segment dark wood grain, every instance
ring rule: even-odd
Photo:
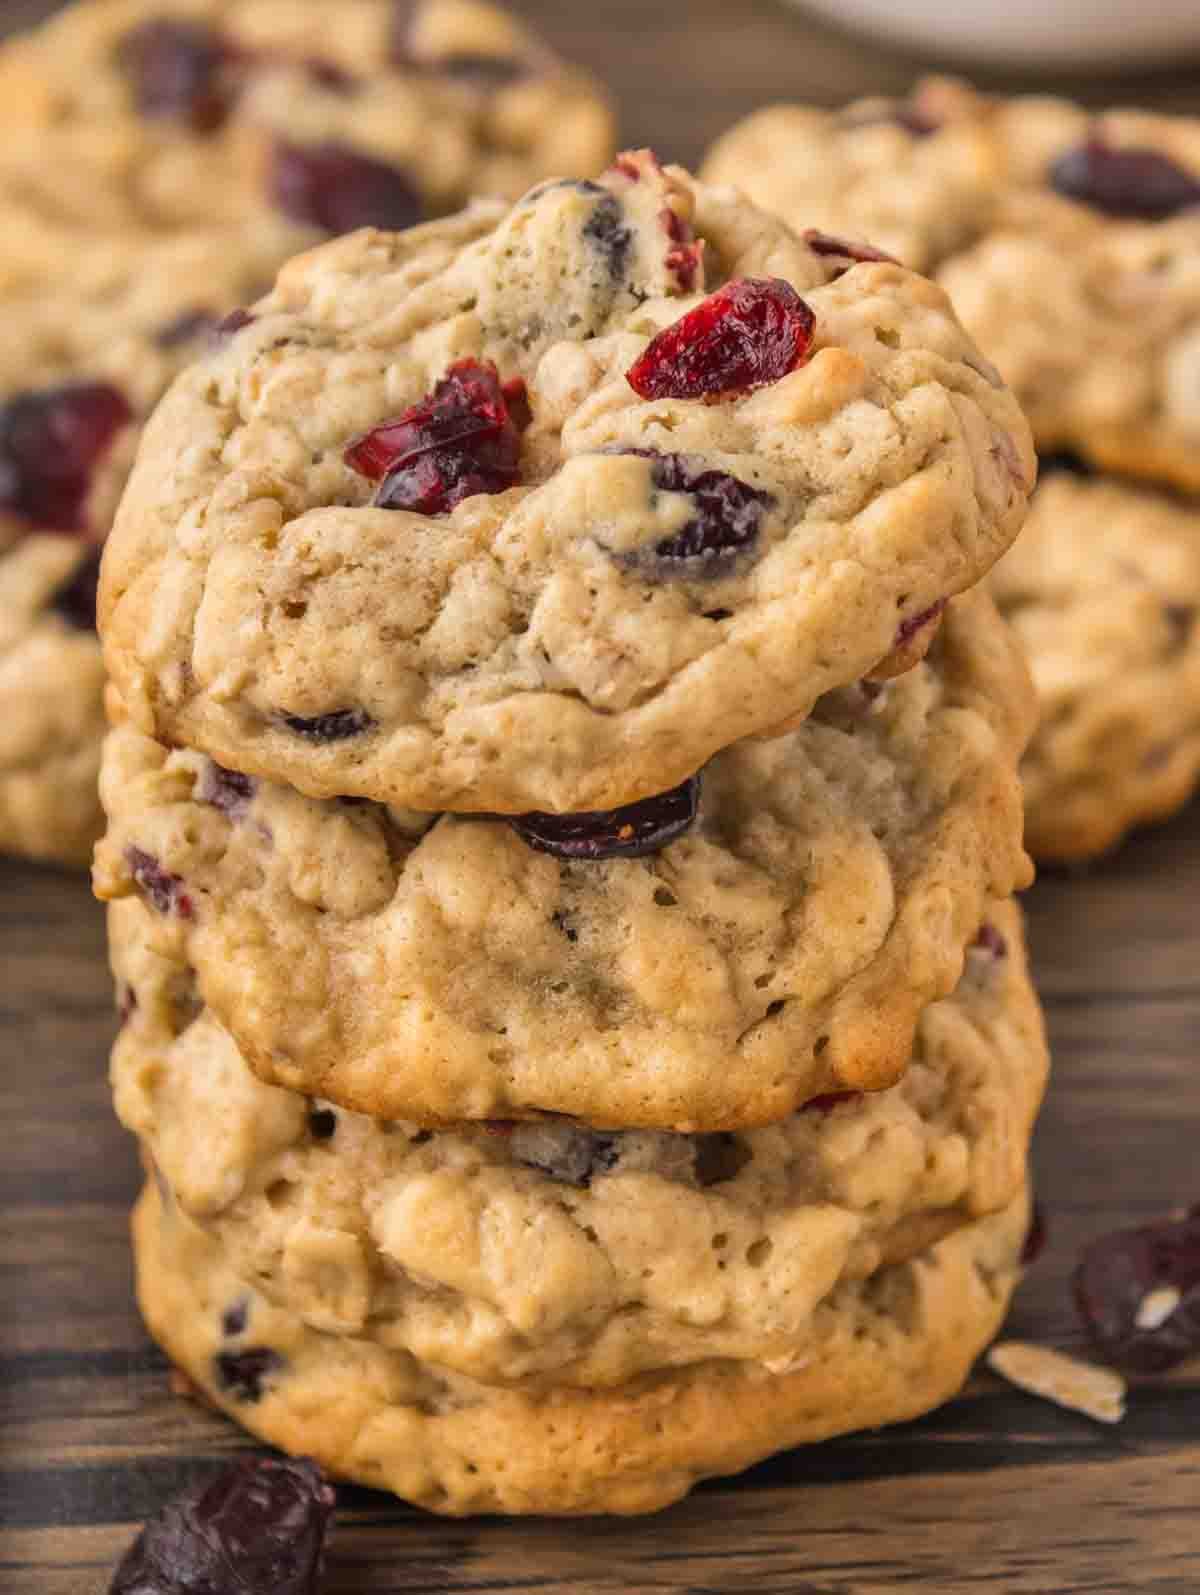
[[[554,1595],[655,1591],[678,1595],[869,1595],[886,1590],[1054,1592],[1200,1591],[1200,1368],[1136,1391],[1127,1423],[1111,1430],[1020,1395],[982,1373],[958,1402],[923,1422],[780,1457],[737,1481],[710,1485],[680,1507],[647,1522],[590,1524],[442,1522],[364,1492],[345,1491],[327,1592],[543,1592]],[[0,1121],[8,1134],[0,1166],[0,1586],[1,1595],[75,1595],[100,1590],[134,1526],[169,1494],[244,1443],[225,1422],[169,1395],[163,1360],[141,1331],[131,1300],[125,1213],[137,1185],[135,1156],[108,1109],[104,1061],[112,1025],[100,914],[80,878],[0,863]],[[1200,1129],[1200,806],[1085,874],[1044,878],[1027,899],[1036,966],[1049,1017],[1057,1072],[1035,1146],[1039,1191],[1051,1214],[1051,1248],[1019,1294],[1012,1332],[1082,1350],[1066,1284],[1077,1248],[1087,1236],[1200,1196],[1195,1140]],[[766,99],[792,97],[828,102],[905,85],[915,68],[767,3],[689,0],[668,8],[634,0],[528,0],[525,9],[563,49],[603,72],[617,91],[626,138],[689,161],[734,117]],[[1055,83],[1098,102],[1116,99],[1200,109],[1198,75],[1184,72],[1121,82]],[[34,0],[8,0],[0,26],[48,9]]]

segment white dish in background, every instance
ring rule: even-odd
[[[791,0],[792,4],[884,42],[966,62],[1009,64],[1027,69],[1077,67],[1120,69],[1200,55],[1200,0]]]

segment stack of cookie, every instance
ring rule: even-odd
[[[297,258],[218,350],[179,378],[149,425],[105,558],[99,612],[114,691],[102,790],[110,828],[96,855],[125,1022],[112,1059],[117,1105],[152,1173],[134,1223],[140,1298],[151,1332],[210,1399],[265,1439],[442,1511],[646,1511],[783,1446],[914,1415],[950,1395],[1002,1320],[1027,1228],[1026,1150],[1047,1060],[1011,892],[1027,883],[1016,767],[1032,720],[1032,693],[1014,640],[977,584],[1020,529],[1035,469],[1018,407],[929,281],[821,232],[800,237],[729,190],[709,188],[639,152],[594,181],[559,181],[403,234],[365,231]]]
[[[1028,649],[1043,716],[1024,766],[1028,842],[1035,855],[1058,860],[1084,859],[1113,845],[1133,826],[1167,816],[1188,799],[1200,778],[1200,273],[1200,122],[1137,111],[1094,113],[1052,98],[986,99],[962,83],[923,81],[905,101],[871,100],[835,112],[777,106],[747,119],[713,146],[705,171],[714,180],[731,182],[787,219],[869,238],[919,270],[936,270],[968,328],[987,350],[1027,411],[1045,469],[1028,528],[993,580],[993,593]]]
[[[561,67],[508,16],[485,5],[439,0],[401,7],[384,0],[80,0],[40,29],[0,49],[0,208],[4,217],[0,333],[0,851],[82,865],[103,825],[96,790],[103,724],[101,655],[95,634],[95,594],[100,548],[130,465],[141,423],[174,376],[198,352],[226,314],[261,294],[290,255],[328,236],[368,223],[397,227],[455,209],[474,193],[517,195],[538,177],[562,170],[592,173],[612,156],[611,121],[603,99],[587,78]]]

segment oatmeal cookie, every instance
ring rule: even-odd
[[[258,1082],[211,1011],[197,1011],[189,970],[155,952],[143,905],[127,901],[110,909],[110,941],[125,1023],[112,1057],[117,1114],[144,1143],[179,1207],[217,1239],[234,1270],[254,1288],[316,1329],[372,1340],[488,1384],[610,1386],[644,1372],[716,1358],[765,1361],[782,1358],[808,1333],[814,1312],[837,1286],[907,1259],[960,1226],[1009,1205],[1024,1183],[1026,1152],[1048,1065],[1040,1013],[1028,976],[1018,911],[1012,903],[991,905],[954,996],[925,1010],[905,1080],[885,1092],[822,1098],[778,1125],[735,1135],[593,1130],[569,1120],[465,1126],[432,1133],[404,1123],[376,1121]]]
[[[590,811],[629,803],[676,786],[722,746],[800,719],[824,691],[912,660],[949,596],[976,583],[1017,533],[1036,468],[1023,418],[933,285],[891,263],[856,263],[822,254],[730,191],[710,189],[644,155],[623,157],[599,182],[549,182],[509,210],[488,205],[401,235],[363,232],[294,260],[242,330],[174,386],[147,433],[105,562],[100,601],[107,662],[139,727],[320,798],[356,796],[429,811]]]
[[[1018,646],[984,594],[956,599],[925,662],[885,685],[863,683],[828,694],[794,733],[729,747],[665,806],[639,804],[590,831],[580,820],[416,815],[365,802],[309,799],[291,789],[225,769],[187,749],[171,751],[127,724],[112,735],[101,785],[111,827],[96,853],[95,888],[108,900],[139,893],[152,905],[158,944],[196,968],[201,993],[262,1078],[379,1117],[432,1123],[562,1113],[604,1126],[713,1131],[769,1123],[822,1092],[887,1087],[904,1072],[921,1008],[952,990],[988,902],[1028,883],[1016,765],[1033,721],[1033,694]]]
[[[1186,801],[1200,777],[1200,510],[1189,502],[1119,482],[1055,471],[1037,492],[1027,529],[990,578],[992,591],[1027,651],[1041,706],[1041,723],[1021,765],[1026,798],[1026,841],[1035,856],[1059,860],[1084,859],[1113,845],[1133,826],[1169,815]]]
[[[763,208],[778,214],[798,230],[814,229],[849,240],[864,240],[916,270],[926,272],[979,238],[990,222],[1005,177],[1004,151],[991,127],[991,106],[965,84],[948,79],[926,78],[904,99],[871,98],[835,110],[799,105],[775,105],[753,113],[721,137],[708,153],[701,175],[709,182],[733,184]]]
[[[1027,411],[1039,449],[1072,451],[1103,468],[1193,491],[1200,486],[1200,120],[1133,111],[1093,114],[1063,101],[1032,98],[997,104],[992,119],[1006,151],[1007,184],[991,235],[943,267],[938,275],[966,324],[999,367]]]
[[[503,1390],[481,1384],[370,1341],[320,1332],[243,1284],[218,1244],[149,1182],[134,1220],[139,1299],[149,1330],[206,1397],[262,1439],[315,1460],[333,1472],[452,1516],[486,1512],[576,1514],[651,1512],[680,1498],[702,1477],[736,1473],[773,1451],[919,1415],[956,1394],[974,1359],[997,1333],[1018,1278],[1029,1213],[1024,1191],[1005,1211],[964,1227],[913,1258],[833,1290],[789,1355],[771,1364],[724,1358],[630,1380],[612,1389]]]

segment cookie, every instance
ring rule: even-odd
[[[701,172],[708,182],[733,184],[758,205],[783,217],[798,230],[813,228],[846,240],[863,240],[923,273],[982,236],[990,221],[1005,175],[1004,149],[992,128],[990,105],[966,85],[949,79],[925,78],[906,99],[871,98],[838,110],[779,104],[752,113],[713,144]]]
[[[613,1385],[643,1372],[719,1357],[766,1361],[788,1354],[831,1289],[915,1254],[961,1225],[1009,1205],[1023,1184],[1028,1142],[1048,1066],[1040,1014],[1027,972],[1018,911],[1011,903],[991,905],[954,996],[925,1010],[904,1082],[881,1093],[824,1098],[779,1125],[735,1135],[592,1130],[575,1122],[493,1123],[431,1133],[403,1123],[377,1121],[259,1083],[212,1012],[198,1009],[187,967],[156,954],[144,906],[128,901],[110,909],[110,943],[125,1019],[111,1066],[118,1116],[146,1146],[179,1206],[214,1235],[240,1277],[317,1329],[368,1338],[488,1384]]]
[[[562,1113],[608,1127],[716,1131],[772,1122],[822,1092],[887,1087],[905,1070],[920,1009],[952,990],[988,902],[1028,883],[1016,765],[1033,721],[1033,696],[1020,650],[983,594],[956,599],[926,661],[887,685],[862,684],[827,695],[794,733],[728,748],[680,795],[673,819],[643,841],[611,829],[598,839],[497,818],[413,815],[358,801],[318,800],[220,768],[191,750],[170,751],[127,724],[112,735],[101,783],[111,828],[97,850],[94,883],[101,898],[144,895],[161,947],[196,967],[201,993],[262,1078],[379,1117],[438,1122]]]
[[[1200,484],[1200,120],[1129,111],[1092,115],[1064,101],[1021,99],[997,107],[993,120],[1007,153],[1008,185],[992,235],[943,267],[939,274],[965,323],[995,360],[1027,412],[1040,450],[1069,450],[1100,467],[1196,492]]]
[[[587,176],[612,155],[612,118],[606,100],[592,79],[563,65],[506,11],[474,0],[320,0],[90,0],[72,6],[0,50],[0,182],[29,185],[43,197],[37,213],[48,230],[64,215],[84,227],[135,225],[169,231],[216,223],[253,227],[286,223],[293,240],[281,259],[321,237],[366,225],[402,227],[455,210],[471,195],[496,194],[514,198],[540,177],[562,172]],[[45,136],[55,140],[55,170],[47,170]]]
[[[141,729],[318,797],[360,796],[427,811],[595,811],[670,790],[731,741],[796,721],[822,695],[928,638],[946,597],[977,582],[1018,531],[1035,468],[1023,419],[934,286],[890,263],[854,264],[822,254],[729,191],[710,189],[644,155],[623,157],[598,183],[551,182],[507,211],[488,206],[400,235],[363,232],[294,260],[242,330],[174,386],[148,430],[105,562],[100,602],[107,663]]]
[[[312,1458],[337,1475],[393,1492],[430,1510],[455,1515],[485,1512],[575,1514],[650,1512],[680,1498],[701,1478],[738,1472],[775,1450],[915,1417],[956,1394],[976,1357],[997,1333],[1018,1277],[1029,1212],[1025,1193],[1003,1212],[965,1227],[917,1257],[836,1289],[815,1313],[810,1329],[787,1359],[765,1364],[724,1358],[633,1380],[609,1390],[554,1388],[536,1392],[497,1389],[428,1366],[371,1341],[322,1333],[245,1287],[214,1240],[149,1183],[133,1220],[139,1301],[150,1332],[204,1395],[263,1440]]]
[[[1130,827],[1169,815],[1187,800],[1200,775],[1200,508],[1186,501],[1120,482],[1055,471],[1039,487],[1025,532],[991,576],[991,590],[1027,651],[1041,706],[1041,723],[1021,766],[1026,799],[1026,843],[1037,857],[1059,860],[1084,859],[1114,845]]]
[[[86,864],[103,822],[96,788],[103,728],[103,667],[94,624],[100,548],[125,481],[144,417],[181,367],[202,350],[219,317],[270,280],[280,260],[279,239],[270,232],[209,227],[163,237],[133,230],[127,236],[77,235],[64,249],[76,272],[71,289],[55,281],[49,263],[46,282],[0,288],[0,609],[0,850],[63,863]]]

